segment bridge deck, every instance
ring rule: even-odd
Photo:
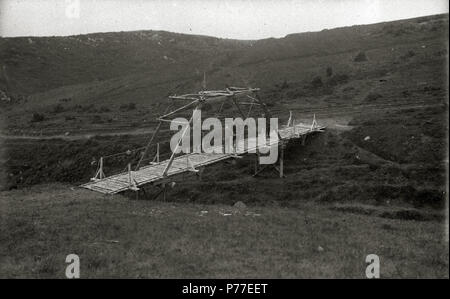
[[[227,159],[235,157],[236,155],[227,153],[221,154],[191,153],[175,157],[165,177],[163,173],[170,160],[161,161],[160,163],[145,166],[136,171],[131,171],[131,176],[136,187],[162,180],[175,175],[190,171],[196,171],[193,169],[208,165]],[[134,188],[130,183],[130,172],[126,172],[100,179],[81,185],[81,187],[106,194],[114,194]],[[294,126],[284,128],[279,130],[279,134],[282,139],[286,141],[298,138],[321,130],[325,127],[315,127],[311,130],[311,126],[307,126],[303,124],[299,124]],[[242,142],[236,145],[236,151],[237,155],[248,153],[255,152],[257,145],[256,138],[249,138]],[[272,140],[266,147],[278,144],[280,140]],[[245,147],[245,142],[248,145]]]

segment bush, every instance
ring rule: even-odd
[[[97,114],[93,116],[92,119],[92,123],[95,124],[99,124],[104,123],[104,121],[100,115]]]
[[[64,111],[64,107],[60,104],[56,104],[58,105],[54,106],[53,113],[60,113]]]
[[[106,106],[101,106],[97,111],[97,112],[102,113],[110,112],[111,110]]]
[[[35,122],[40,122],[45,120],[45,116],[43,114],[37,113],[33,113],[32,118],[32,120],[30,121]]]
[[[84,105],[86,106],[80,105],[75,105],[74,107],[76,111],[81,112],[90,112],[95,111],[94,105],[92,104],[88,105]]]
[[[312,80],[311,85],[312,87],[317,88],[322,87],[323,85],[323,84],[322,80],[320,76],[317,76]]]
[[[128,111],[136,109],[136,104],[134,103],[130,103],[128,104],[124,104],[120,106],[121,111],[122,110],[126,110]]]
[[[359,52],[357,56],[354,59],[355,62],[363,62],[368,60],[366,55],[365,52],[361,51],[362,52]]]
[[[382,97],[383,96],[377,93],[371,93],[366,96],[366,101],[370,101],[368,102],[374,101]]]
[[[68,121],[77,119],[74,117],[76,116],[69,115],[67,116],[65,116],[65,120]]]
[[[349,87],[345,87],[343,90],[343,92],[349,92],[355,90],[355,88],[351,86],[347,86]]]
[[[415,52],[413,50],[409,50],[400,58],[407,59],[412,57],[415,56]]]
[[[335,86],[339,84],[347,83],[349,79],[349,76],[345,74],[337,74],[328,79],[328,84],[331,86]]]
[[[327,77],[331,77],[333,75],[333,71],[332,67],[328,66],[326,70],[326,73]]]
[[[280,89],[285,89],[289,88],[289,85],[287,81],[285,79],[280,86]]]

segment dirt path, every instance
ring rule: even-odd
[[[344,105],[333,107],[327,107],[311,109],[301,109],[297,108],[291,109],[295,114],[299,109],[304,114],[316,114],[317,117],[320,124],[339,131],[352,129],[352,127],[347,125],[353,115],[363,113],[368,111],[372,112],[376,111],[379,112],[389,110],[389,111],[440,106],[445,106],[439,103],[434,104],[430,104],[420,101],[416,102],[402,103],[384,103],[370,104],[348,105]],[[89,132],[74,134],[34,135],[12,135],[0,133],[0,138],[7,139],[50,140],[48,139],[77,140],[88,139],[93,137],[104,136],[140,135],[150,134],[153,132],[153,128],[136,128],[138,129],[104,132]],[[307,123],[311,120],[304,116],[298,120]],[[280,113],[280,110],[274,110],[275,113]]]
[[[89,139],[93,137],[104,136],[111,136],[134,135],[144,135],[152,133],[154,129],[148,128],[139,128],[137,129],[108,132],[94,132],[78,134],[65,134],[43,135],[10,135],[0,134],[0,138],[7,139],[22,139],[41,140],[58,139],[69,140],[74,140]]]

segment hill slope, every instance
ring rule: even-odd
[[[94,34],[64,37],[42,37],[0,38],[0,89],[12,98],[11,102],[2,101],[2,112],[8,134],[40,132],[47,134],[104,129],[109,130],[133,126],[140,126],[153,121],[155,115],[161,112],[160,104],[168,94],[190,92],[200,89],[204,71],[206,72],[208,89],[222,88],[226,85],[262,87],[263,99],[283,113],[288,109],[300,107],[307,110],[309,105],[317,108],[357,103],[358,97],[335,98],[332,102],[323,101],[324,96],[331,96],[337,88],[345,88],[348,81],[375,79],[415,65],[421,67],[430,63],[438,64],[446,59],[446,34],[448,30],[448,14],[428,17],[370,25],[348,27],[309,33],[293,34],[280,39],[269,39],[254,41],[225,40],[211,37],[187,35],[156,31],[146,31]],[[362,62],[354,61],[359,52],[368,59]],[[137,109],[121,108],[130,103],[136,104]],[[42,114],[44,118],[33,121],[34,113]],[[321,77],[318,86],[312,84],[313,78]],[[333,72],[329,78],[326,72],[328,68]]]

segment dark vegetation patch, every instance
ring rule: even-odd
[[[356,120],[350,124],[354,125],[359,124],[356,128],[343,134],[357,145],[370,151],[387,160],[402,163],[413,163],[423,162],[433,164],[440,164],[443,160],[445,156],[445,148],[446,132],[448,132],[448,125],[444,121],[446,112],[442,108],[436,107],[437,108],[413,108],[409,110],[386,112],[384,116],[373,115],[360,121]]]
[[[402,210],[400,211],[390,212],[385,212],[380,215],[380,217],[384,218],[393,219],[403,220],[424,221],[436,221],[441,222],[445,220],[445,215],[437,214],[425,213],[415,210]]]
[[[124,104],[120,106],[121,111],[122,110],[129,111],[136,109],[136,104],[134,103],[127,103],[129,104]]]
[[[382,95],[378,93],[370,93],[366,96],[365,100],[368,102],[372,102],[377,100],[378,99],[382,98]]]
[[[45,115],[38,113],[33,113],[32,116],[31,122],[40,122],[45,120]]]
[[[368,216],[373,215],[376,211],[376,210],[364,207],[358,206],[334,206],[329,209],[333,210],[347,213],[358,214]]]
[[[357,62],[364,62],[368,60],[366,55],[364,51],[359,52],[354,58],[354,61]]]
[[[145,141],[140,137],[121,136],[119,137],[101,137],[84,140],[68,141],[59,139],[45,140],[29,140],[25,141],[19,140],[9,140],[4,143],[8,158],[1,167],[7,170],[7,184],[2,189],[14,189],[36,184],[50,182],[66,182],[76,184],[86,182],[93,176],[98,165],[98,159],[102,156],[123,152],[137,148],[142,146]],[[105,158],[105,173],[109,175],[123,170],[129,162],[135,162],[140,153],[139,151],[133,151],[128,155],[122,155],[115,157]]]
[[[432,221],[441,222],[445,220],[445,215],[436,213],[422,211],[414,209],[402,209],[394,208],[390,211],[382,208],[380,209],[376,207],[368,206],[352,206],[347,205],[343,206],[333,206],[328,209],[332,210],[347,213],[362,215],[367,216],[373,216],[390,219],[404,220],[423,221]],[[389,230],[393,230],[392,226],[384,225],[383,229]]]

